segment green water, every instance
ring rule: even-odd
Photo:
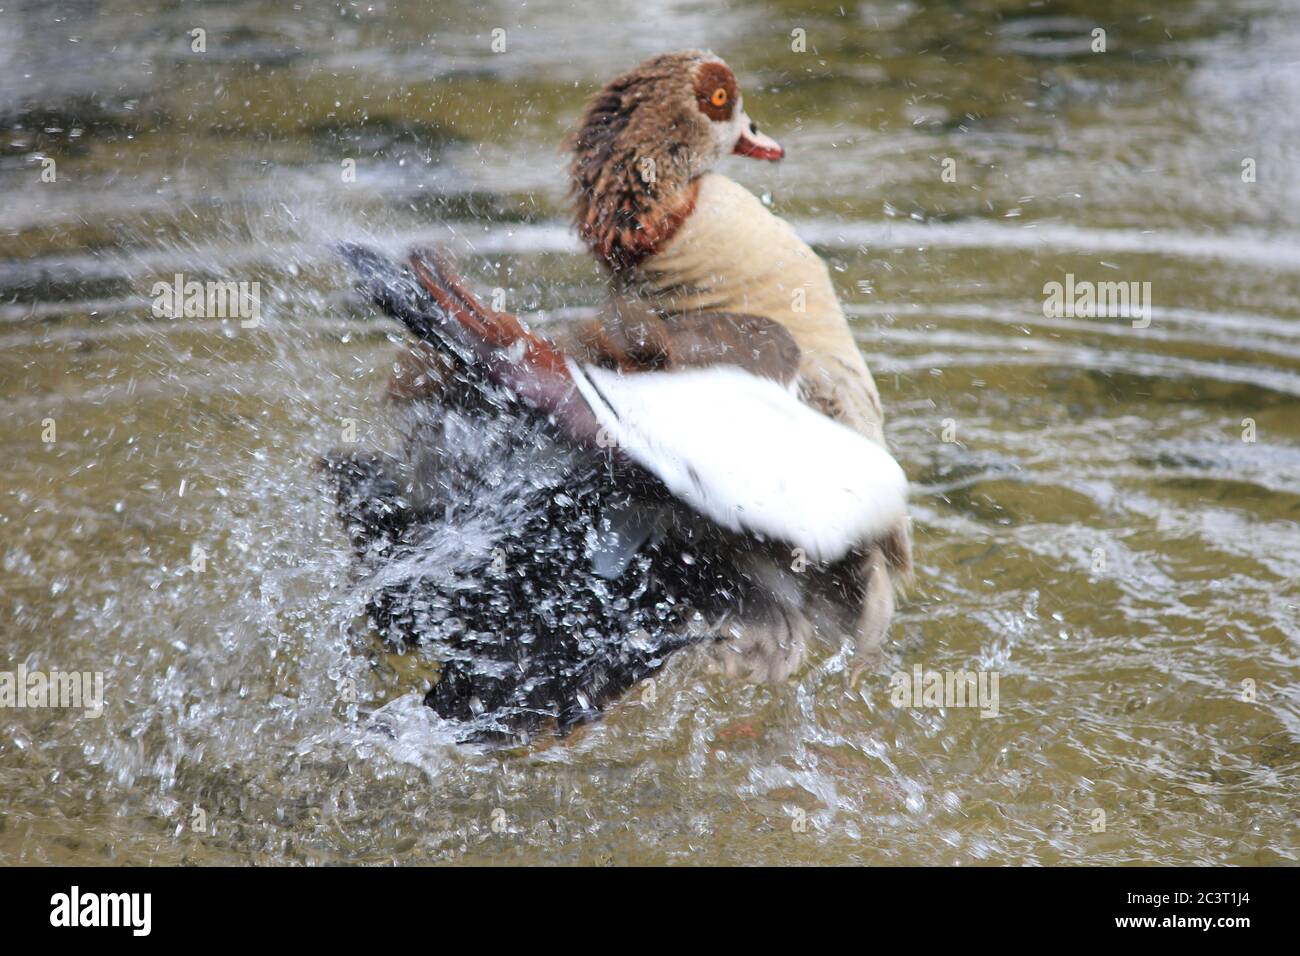
[[[1293,2],[645,2],[224,4],[19,2],[0,12],[0,669],[103,671],[106,709],[98,720],[64,709],[0,709],[0,861],[8,863],[565,862],[600,863],[1295,863],[1300,852],[1300,229],[1300,4]],[[566,232],[562,138],[598,84],[652,52],[710,46],[738,71],[749,112],[788,149],[779,167],[729,159],[722,170],[764,195],[827,257],[887,406],[890,439],[912,482],[918,572],[881,669],[850,689],[846,651],[822,647],[792,685],[734,685],[681,654],[659,678],[653,702],[636,694],[574,741],[521,753],[459,749],[418,704],[419,661],[379,655],[356,623],[363,596],[349,584],[347,549],[312,461],[353,423],[366,446],[392,436],[381,394],[401,336],[364,320],[327,245],[344,236],[398,248],[420,241],[447,244],[481,289],[505,288],[508,306],[544,322],[600,302],[599,275]],[[152,316],[152,285],[175,275],[261,282],[262,324]],[[1000,714],[891,706],[889,676],[914,668],[997,672]],[[1151,320],[1044,317],[1043,286],[1078,280],[1150,282]],[[194,27],[206,29],[206,53],[191,51]]]

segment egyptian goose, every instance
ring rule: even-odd
[[[657,56],[611,82],[590,101],[571,146],[576,230],[610,272],[610,305],[600,316],[537,335],[514,316],[486,309],[438,254],[419,250],[401,265],[356,245],[343,248],[365,294],[421,340],[403,359],[389,393],[414,415],[407,446],[392,455],[331,458],[341,515],[377,584],[370,613],[385,635],[442,647],[442,673],[425,700],[444,717],[480,722],[483,735],[527,736],[553,720],[561,732],[590,718],[684,645],[702,642],[725,672],[755,680],[782,680],[796,671],[813,634],[855,641],[858,669],[880,648],[894,608],[894,589],[911,567],[905,475],[885,448],[878,391],[848,327],[823,261],[750,192],[712,169],[728,154],[778,161],[784,150],[751,122],[731,68],[710,53],[690,51]],[[530,502],[456,571],[433,576],[414,556],[449,531],[448,510],[502,509],[489,492],[511,468],[529,473],[516,497]],[[395,576],[401,562],[425,571]]]

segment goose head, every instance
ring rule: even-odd
[[[729,154],[776,162],[784,155],[783,148],[749,117],[734,73],[719,57],[704,51],[684,51],[656,56],[610,82],[590,101],[570,145],[573,152],[570,173],[578,232],[596,255],[616,271],[638,264],[666,242],[691,212],[696,181]]]

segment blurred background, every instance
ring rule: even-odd
[[[179,2],[7,0],[0,24],[0,669],[103,671],[106,702],[99,720],[65,710],[0,710],[0,862],[13,863],[581,862],[586,863],[1296,863],[1300,848],[1300,244],[1300,4],[1287,0],[788,2]],[[887,407],[889,437],[913,484],[918,574],[881,670],[850,689],[844,648],[822,648],[793,685],[739,687],[681,654],[661,676],[653,703],[630,698],[575,741],[518,753],[459,748],[418,701],[429,672],[416,655],[387,655],[367,636],[330,500],[311,463],[353,423],[366,447],[392,440],[382,392],[401,335],[364,318],[327,246],[344,237],[398,249],[415,242],[444,242],[478,283],[539,324],[585,312],[601,301],[600,274],[567,231],[562,142],[592,91],[648,54],[711,47],[737,70],[750,114],[788,150],[779,166],[729,159],[721,169],[761,195],[827,258]],[[1001,713],[891,707],[888,675],[914,666],[999,672]],[[153,316],[150,289],[175,275],[260,283],[262,322]],[[1044,285],[1076,280],[1151,282],[1152,322],[1043,316]]]

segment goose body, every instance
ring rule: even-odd
[[[709,173],[700,178],[693,212],[661,250],[631,271],[624,281],[632,283],[649,303],[667,313],[730,312],[766,317],[789,331],[800,351],[799,376],[806,399],[829,415],[883,444],[882,411],[875,383],[853,339],[825,264],[786,221],[771,213],[753,193],[721,174]]]
[[[426,701],[446,717],[488,720],[497,731],[530,734],[552,717],[562,730],[591,717],[683,646],[702,643],[723,671],[757,680],[786,678],[797,670],[811,637],[852,638],[864,663],[880,647],[892,613],[894,584],[911,570],[905,475],[885,447],[880,399],[819,256],[751,193],[710,168],[725,152],[776,160],[783,152],[748,119],[732,72],[714,56],[690,51],[656,58],[612,82],[593,99],[574,142],[575,219],[580,234],[610,270],[610,306],[598,317],[538,336],[513,316],[485,309],[438,254],[416,251],[403,266],[355,246],[344,249],[365,294],[419,337],[389,390],[413,422],[405,448],[387,459],[332,459],[341,514],[365,563],[388,583],[377,588],[371,614],[391,638],[439,642],[452,649]],[[547,446],[546,463],[519,461],[513,467],[552,476],[530,484],[528,518],[502,534],[515,558],[500,589],[489,580],[478,590],[419,576],[394,583],[391,568],[428,542],[430,517],[449,514],[449,496],[482,482],[486,459],[464,473],[469,455],[449,437],[505,420]],[[441,617],[408,613],[414,605],[455,609]]]

